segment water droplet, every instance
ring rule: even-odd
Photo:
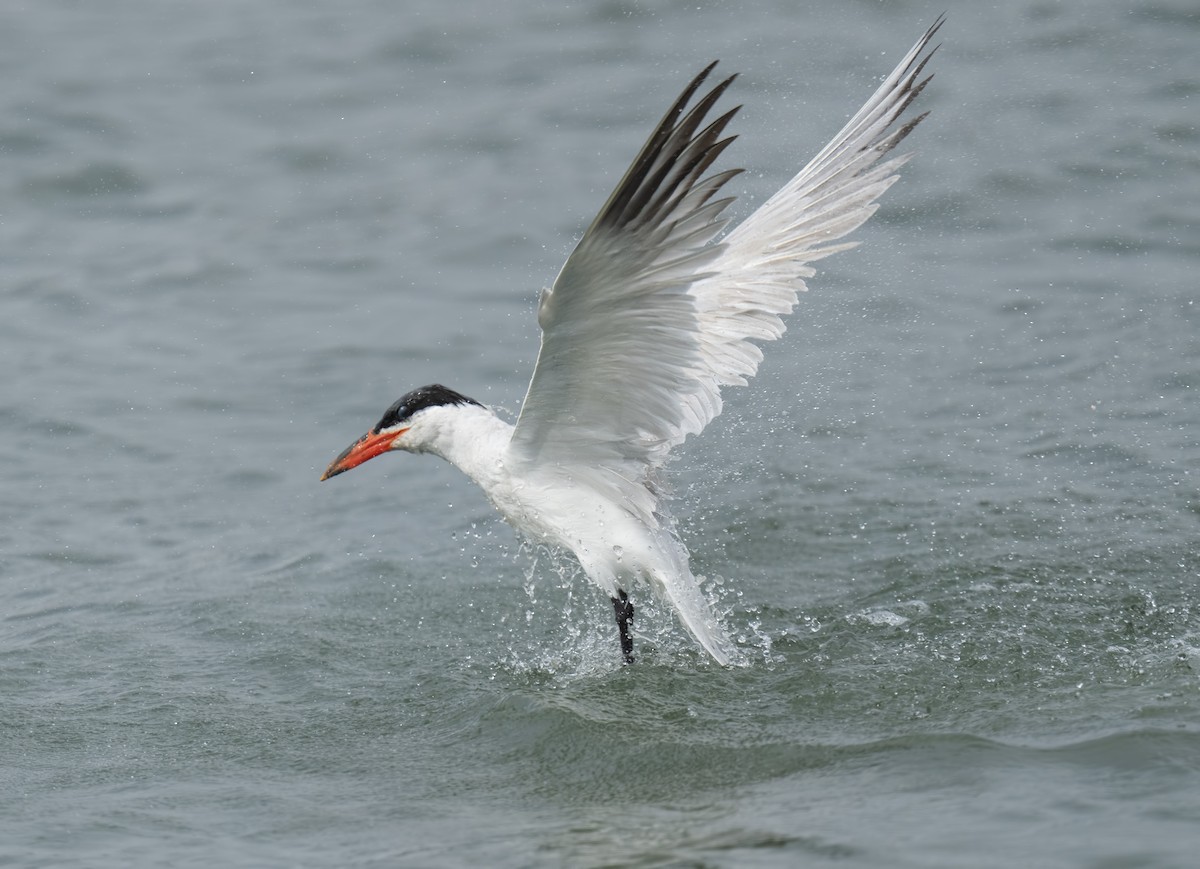
[[[623,553],[623,548],[619,545],[613,545],[612,550],[618,562],[622,561]]]

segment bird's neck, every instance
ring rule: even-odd
[[[487,491],[495,479],[504,473],[502,464],[514,427],[497,416],[489,408],[473,405],[456,405],[438,418],[434,436],[429,439],[423,450],[438,455],[458,468]]]

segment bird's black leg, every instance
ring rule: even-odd
[[[618,597],[611,597],[614,608],[616,620],[619,628],[621,649],[625,663],[633,663],[633,641],[629,629],[629,623],[634,617],[634,607],[629,601],[627,593],[623,590],[618,589]]]

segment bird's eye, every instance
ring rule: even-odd
[[[374,433],[378,433],[397,424],[408,417],[409,411],[405,403],[401,400],[389,407],[380,420],[374,429]]]

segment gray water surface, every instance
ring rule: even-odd
[[[537,866],[1186,867],[1200,847],[1200,405],[1199,16],[1192,1],[981,4],[950,10],[909,165],[851,251],[826,260],[752,387],[727,392],[726,412],[672,464],[676,511],[696,565],[752,664],[730,671],[712,665],[654,600],[638,597],[638,665],[620,666],[608,600],[550,554],[525,550],[466,481],[434,458],[388,456],[324,484],[321,469],[408,388],[437,381],[515,413],[538,347],[533,305],[653,124],[689,77],[714,57],[740,77],[735,215],[745,216],[823,145],[944,7],[925,3],[243,3],[46,2],[0,9],[0,783],[0,866]]]

